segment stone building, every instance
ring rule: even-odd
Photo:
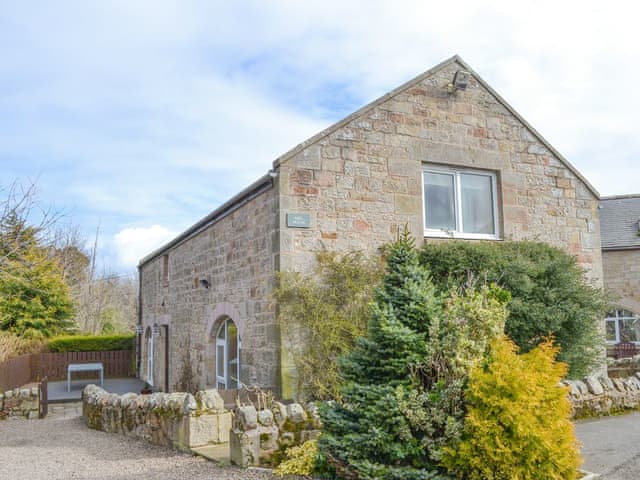
[[[612,344],[623,342],[640,342],[640,194],[619,196],[603,197],[600,203],[603,259],[604,284],[617,308],[608,315],[606,321],[606,337],[607,343]]]
[[[272,169],[263,177],[157,251],[140,261],[140,375],[162,390],[203,387],[235,388],[239,382],[271,387],[285,399],[292,394],[293,375],[287,342],[278,328],[276,305],[270,300],[276,271],[309,271],[319,249],[372,251],[395,238],[396,232],[406,224],[419,242],[442,238],[482,239],[489,241],[535,239],[559,246],[576,256],[594,284],[603,285],[598,194],[586,179],[457,55],[390,92],[275,159]]]

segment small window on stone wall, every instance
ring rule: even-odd
[[[629,342],[640,343],[640,316],[632,312],[623,309],[619,309],[609,313],[605,319],[606,333],[606,339],[607,343],[612,344],[623,342]]]
[[[170,255],[166,254],[162,256],[162,267],[161,274],[162,282],[166,285],[169,281],[169,256]]]
[[[423,171],[424,203],[424,214],[425,236],[444,236],[460,238],[498,239],[497,181],[495,172],[459,169],[435,166],[425,166]]]

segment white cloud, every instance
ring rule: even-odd
[[[141,259],[176,236],[178,233],[160,225],[154,225],[149,227],[126,228],[114,235],[113,242],[118,260],[122,267],[130,268],[136,266]]]
[[[633,2],[583,0],[520,2],[502,0],[442,2],[372,0],[367,2],[346,0],[307,1],[287,0],[233,2],[192,0],[85,2],[58,1],[54,5],[7,1],[0,13],[0,163],[6,178],[40,174],[41,190],[58,204],[77,212],[78,221],[91,231],[99,221],[109,251],[116,251],[115,237],[136,227],[159,223],[174,233],[195,222],[269,169],[273,159],[338,119],[457,52],[465,59],[604,194],[638,191],[640,140],[635,116],[640,104],[633,82],[640,76],[640,31]],[[125,262],[133,265],[154,247],[145,247]],[[118,259],[129,254],[118,246]]]

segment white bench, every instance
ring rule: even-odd
[[[98,371],[100,380],[100,386],[103,387],[103,376],[104,376],[102,363],[85,363],[83,364],[69,364],[67,370],[67,391],[70,392],[71,388],[71,372]]]

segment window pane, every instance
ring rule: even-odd
[[[455,206],[454,197],[454,176],[449,174],[425,172],[424,177],[425,211],[425,222],[426,228],[433,229],[439,229],[452,231],[456,230]]]
[[[228,348],[227,354],[228,358],[227,375],[227,389],[233,389],[238,388],[238,378],[237,380],[238,372],[238,341],[237,328],[233,322],[229,321],[228,324],[227,348]]]
[[[620,341],[625,342],[631,342],[640,341],[640,322],[637,318],[631,319],[619,320],[620,324]]]
[[[616,342],[615,325],[615,320],[607,320],[606,323],[606,341]]]
[[[461,187],[462,215],[462,232],[467,233],[495,234],[493,204],[492,177],[484,175],[466,174],[460,174]]]
[[[220,344],[217,347],[216,370],[218,378],[219,377],[224,378],[225,374],[224,369],[224,349],[225,349],[224,345]]]

